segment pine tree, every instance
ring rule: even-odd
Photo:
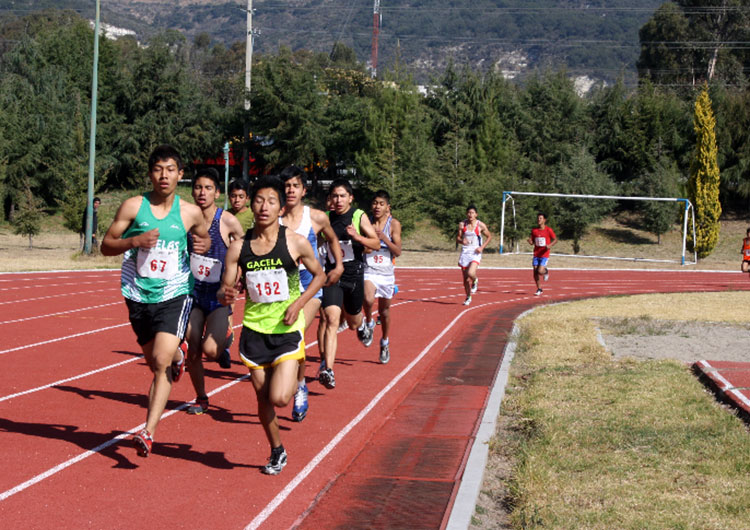
[[[714,250],[718,240],[720,227],[719,220],[721,213],[721,206],[719,199],[720,175],[717,158],[717,148],[715,134],[715,120],[707,86],[704,86],[695,103],[694,126],[696,137],[696,144],[689,174],[688,187],[689,197],[695,207],[696,223],[696,241],[691,241],[700,259],[707,256]]]
[[[44,213],[42,209],[42,200],[36,197],[27,183],[22,198],[19,209],[13,217],[12,223],[15,234],[27,236],[29,239],[29,249],[33,249],[33,236],[38,235],[41,231],[41,223]]]

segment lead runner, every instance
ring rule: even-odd
[[[247,292],[242,331],[239,346],[241,360],[251,370],[251,379],[258,399],[258,414],[271,448],[271,456],[261,472],[273,475],[280,473],[287,461],[287,455],[281,441],[275,407],[286,407],[297,389],[297,368],[305,357],[304,332],[305,318],[302,309],[322,286],[326,277],[307,239],[279,224],[278,220],[285,201],[284,186],[277,177],[262,177],[253,186],[250,199],[255,221],[254,227],[242,240],[232,242],[227,253],[225,270],[218,296],[223,304],[230,305],[236,300],[238,291],[234,288],[239,269]],[[314,276],[307,289],[300,295],[299,262]]]

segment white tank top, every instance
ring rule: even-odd
[[[391,252],[387,245],[381,239],[380,248],[376,251],[365,254],[366,266],[365,273],[384,275],[390,276],[394,275],[395,265],[393,257]],[[391,230],[391,225],[392,217],[390,214],[382,231],[392,243]]]

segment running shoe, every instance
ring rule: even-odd
[[[479,278],[475,279],[472,285],[471,292],[471,294],[475,294],[477,292],[478,286],[478,279]]]
[[[537,289],[536,293],[535,291],[535,296],[540,296],[543,292],[543,290],[541,289]]]
[[[144,428],[138,433],[133,437],[133,443],[137,451],[138,456],[144,457],[148,457],[152,449],[153,441],[152,435]]]
[[[305,383],[303,381],[303,386],[299,386],[295,392],[293,409],[292,414],[292,419],[297,422],[301,422],[306,416],[309,407],[308,402],[308,389]]]
[[[282,445],[279,452],[272,449],[271,455],[268,462],[261,470],[264,474],[271,475],[278,475],[287,463],[287,454]]]
[[[179,351],[181,352],[182,356],[181,361],[173,362],[171,366],[172,379],[172,383],[177,383],[181,378],[185,371],[185,364],[187,353],[187,343],[183,340],[179,347]]]
[[[463,303],[464,306],[466,306],[470,305],[471,301],[472,301],[471,296],[468,296]]]
[[[208,397],[197,397],[194,404],[188,407],[187,413],[193,415],[199,415],[203,414],[208,411],[209,406],[209,402]]]
[[[365,347],[369,347],[372,343],[373,339],[373,330],[369,326],[365,325],[363,327],[357,330],[357,335],[359,339]]]
[[[380,352],[379,359],[381,364],[386,364],[388,363],[390,359],[389,344],[381,344],[380,347]]]
[[[546,271],[543,277],[544,281],[548,281],[549,279],[549,272],[547,269],[547,273]]]
[[[381,320],[379,316],[376,321],[376,325],[381,325]]]
[[[231,368],[231,359],[230,348],[233,343],[234,339],[234,333],[230,322],[230,326],[228,328],[224,351],[218,356],[217,361],[220,367],[226,369]]]
[[[345,321],[342,323],[341,323],[337,330],[339,333],[345,331],[349,329],[348,323]]]
[[[376,324],[374,320],[369,320],[366,325],[372,330],[375,326]]]
[[[324,358],[323,358],[320,363],[319,369],[318,372],[318,378],[319,380],[321,375],[326,369],[326,362]]]
[[[328,368],[321,372],[319,377],[320,383],[328,389],[334,389],[336,384],[335,381],[334,370]]]

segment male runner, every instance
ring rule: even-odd
[[[323,293],[322,306],[326,315],[326,326],[324,346],[325,366],[321,366],[319,380],[327,389],[335,388],[335,379],[333,367],[337,350],[337,335],[342,313],[349,328],[357,330],[358,339],[367,347],[372,343],[373,330],[366,326],[361,310],[364,298],[364,247],[374,250],[380,249],[380,243],[369,220],[362,210],[352,208],[353,190],[350,183],[346,179],[340,178],[332,182],[329,193],[332,209],[329,213],[330,223],[341,247],[344,265],[344,271],[338,283],[324,288]],[[330,271],[335,265],[329,252],[325,271]]]
[[[390,361],[389,340],[390,318],[390,307],[395,288],[395,258],[401,255],[401,223],[391,216],[390,196],[386,190],[379,190],[375,194],[371,207],[370,221],[380,241],[380,249],[366,254],[364,311],[367,318],[367,326],[372,330],[375,325],[372,314],[375,297],[378,299],[378,310],[382,334],[379,359],[383,365]]]
[[[190,257],[191,270],[195,280],[193,292],[193,305],[187,328],[186,339],[188,344],[187,367],[197,397],[195,403],[187,409],[188,414],[202,414],[207,411],[209,405],[204,383],[203,353],[209,360],[217,360],[221,368],[231,368],[231,359],[229,349],[234,338],[232,327],[232,308],[220,304],[217,298],[217,293],[221,283],[226,252],[230,241],[243,238],[244,232],[239,221],[231,214],[218,207],[216,203],[220,195],[220,184],[218,172],[212,168],[198,170],[193,180],[192,195],[200,209],[211,239],[211,249],[204,255],[193,252],[193,238],[188,234],[188,247],[191,252]]]
[[[177,381],[184,371],[184,355],[178,347],[183,337],[192,305],[191,294],[194,282],[190,267],[186,233],[190,231],[194,236],[194,251],[204,253],[210,249],[210,240],[200,209],[196,206],[182,201],[176,194],[177,183],[183,175],[182,159],[174,148],[166,144],[155,148],[148,160],[149,175],[153,189],[148,193],[125,200],[119,208],[102,242],[102,254],[109,256],[124,254],[121,277],[121,289],[128,307],[131,324],[153,376],[149,394],[146,426],[132,440],[140,456],[147,457],[151,451],[156,428],[167,402],[173,382]]]
[[[750,272],[750,228],[748,228],[746,232],[746,237],[743,239],[741,252],[742,256],[741,271],[745,273]]]
[[[469,305],[471,301],[471,295],[477,291],[478,287],[477,269],[481,261],[482,252],[491,239],[491,234],[485,224],[477,219],[477,207],[469,204],[466,211],[466,219],[459,223],[456,241],[462,245],[462,249],[458,264],[462,271],[463,283],[466,295],[463,305]]]
[[[258,399],[258,414],[271,447],[271,455],[268,462],[262,469],[263,473],[275,475],[286,465],[287,455],[281,442],[278,421],[274,407],[286,407],[295,392],[298,366],[305,356],[304,335],[305,318],[302,309],[324,283],[325,276],[307,240],[280,224],[278,219],[285,201],[284,188],[278,178],[266,176],[260,178],[253,186],[251,193],[251,206],[255,219],[254,227],[243,240],[233,241],[227,253],[225,270],[219,295],[222,303],[230,305],[236,300],[238,292],[235,286],[239,266],[247,293],[240,344],[240,358],[251,370],[251,379]],[[301,295],[298,264],[300,260],[313,277],[307,290]]]
[[[340,246],[330,224],[328,216],[323,212],[303,204],[302,200],[306,194],[306,175],[303,170],[295,166],[290,166],[281,172],[280,176],[285,188],[286,203],[283,215],[280,219],[281,224],[288,227],[309,241],[318,260],[318,249],[317,237],[321,232],[330,243],[336,264],[328,273],[325,286],[336,284],[344,270]],[[305,359],[299,365],[297,380],[298,384],[294,399],[292,418],[296,421],[302,421],[308,410],[308,391],[305,379]],[[304,307],[305,325],[305,330],[309,327],[320,307],[323,290],[319,290],[308,302]],[[305,268],[304,264],[300,264],[300,279],[302,291],[306,290],[312,280],[312,274]]]
[[[534,272],[534,278],[537,289],[534,296],[540,296],[543,292],[540,282],[541,277],[547,282],[549,278],[549,272],[547,266],[551,247],[557,243],[556,235],[552,229],[546,225],[547,217],[545,213],[537,213],[537,221],[538,227],[533,229],[529,238],[528,243],[534,246],[532,265]]]
[[[230,182],[229,187],[227,191],[230,205],[230,211],[238,220],[243,229],[243,233],[253,226],[253,215],[252,211],[248,206],[248,183],[243,179],[235,179]]]

